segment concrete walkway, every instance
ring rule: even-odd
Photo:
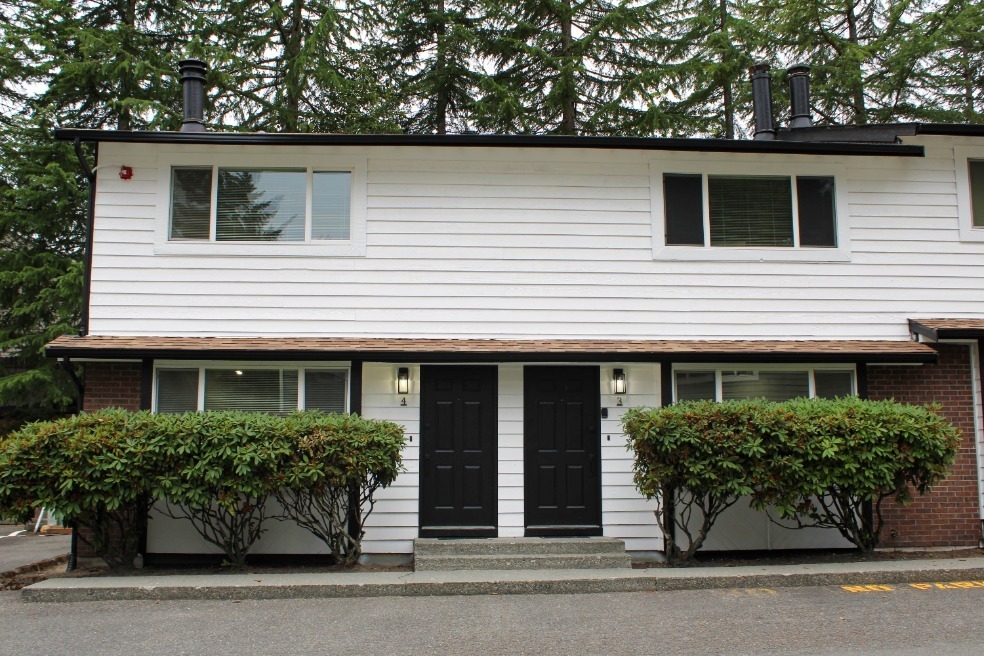
[[[855,586],[896,583],[984,582],[984,557],[937,559],[769,566],[665,568],[629,570],[547,570],[277,574],[172,575],[72,578],[54,578],[24,588],[21,594],[24,601],[45,602],[220,599],[225,600],[358,597],[629,592],[724,588],[766,588],[800,586],[845,585]]]

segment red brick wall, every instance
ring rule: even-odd
[[[89,411],[112,407],[139,411],[141,394],[141,374],[142,368],[140,363],[99,363],[85,363],[83,409]],[[86,539],[79,539],[77,556],[82,559],[95,556]],[[90,534],[83,530],[86,538],[91,538]]]
[[[142,368],[140,363],[86,363],[84,375],[84,390],[83,409],[89,411],[112,407],[139,411],[141,394],[141,372]]]
[[[962,431],[962,440],[951,475],[924,497],[916,497],[911,505],[901,507],[889,499],[882,506],[885,523],[881,538],[884,547],[934,547],[977,546],[981,537],[977,463],[975,442],[973,378],[971,346],[960,344],[939,344],[940,360],[939,365],[914,367],[868,365],[869,397],[873,399],[893,398],[898,401],[916,404],[938,403],[942,408],[942,414]]]

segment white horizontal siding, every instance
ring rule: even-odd
[[[154,255],[155,217],[159,214],[157,149],[147,145],[105,144],[101,146],[92,290],[91,333],[95,335],[245,335],[634,338],[907,338],[907,317],[984,315],[983,243],[959,242],[952,138],[926,137],[927,158],[852,158],[551,149],[335,148],[333,153],[368,157],[366,257]],[[843,193],[850,211],[851,256],[848,262],[736,262],[652,260],[648,165],[652,159],[686,172],[728,162],[743,170],[760,163],[820,166],[844,175]],[[285,154],[325,153],[325,149],[229,147],[225,152]],[[134,167],[133,180],[119,180],[116,167],[123,164]],[[206,153],[206,148],[167,146],[169,153]]]

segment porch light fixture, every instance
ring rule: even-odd
[[[405,367],[398,368],[397,385],[397,393],[400,395],[405,395],[409,393],[409,369]]]
[[[613,370],[613,377],[614,395],[619,396],[626,394],[626,377],[623,369],[618,368]]]

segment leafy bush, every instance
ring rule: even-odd
[[[58,420],[31,424],[0,442],[0,514],[21,517],[42,504],[63,514],[67,522],[84,529],[79,536],[91,540],[93,550],[113,568],[132,566],[150,507],[154,505],[167,516],[189,520],[204,540],[222,548],[229,563],[242,566],[250,549],[264,531],[269,497],[281,498],[285,515],[323,539],[340,562],[354,562],[361,550],[362,526],[353,532],[341,518],[351,515],[363,521],[371,510],[375,490],[392,482],[400,469],[403,429],[391,423],[313,412],[281,417],[261,413],[215,412],[164,415],[118,410],[102,410]]]
[[[393,482],[401,468],[401,452],[405,444],[403,429],[394,423],[366,419],[353,415],[324,414],[309,412],[288,417],[287,422],[293,433],[293,453],[284,472],[284,484],[276,491],[276,497],[283,510],[284,518],[292,520],[323,541],[339,564],[354,564],[361,554],[362,527],[373,509],[375,491]]]
[[[156,429],[155,417],[145,412],[134,413],[118,410],[102,410],[97,412],[29,425],[0,441],[0,513],[15,517],[30,514],[38,505],[56,509],[68,523],[80,529],[78,538],[89,543],[95,553],[115,569],[132,565],[150,502],[148,483],[158,468],[160,455],[168,446],[168,437]]]
[[[883,524],[882,505],[889,498],[900,504],[909,503],[914,492],[923,495],[948,474],[959,446],[960,432],[937,413],[938,408],[906,405],[891,400],[869,401],[849,397],[834,400],[816,399],[797,399],[781,405],[795,417],[795,428],[773,435],[769,450],[770,465],[774,473],[758,483],[752,506],[762,509],[772,503],[781,517],[792,520],[799,526],[834,528],[862,551],[871,551],[878,545]]]
[[[781,517],[794,520],[800,526],[834,527],[861,550],[872,550],[877,543],[882,523],[881,503],[890,497],[904,504],[914,491],[922,495],[946,475],[959,443],[959,432],[931,409],[890,402],[855,399],[797,399],[783,404],[757,400],[723,402],[687,401],[666,408],[629,410],[622,421],[635,455],[635,482],[642,494],[658,500],[656,513],[666,541],[668,560],[684,564],[700,549],[719,514],[747,495],[753,506],[762,510],[773,503]],[[686,540],[682,549],[671,536],[671,526]],[[875,504],[873,517],[863,510],[867,502]]]
[[[267,499],[282,485],[284,468],[292,452],[292,443],[283,418],[271,414],[224,411],[165,416],[174,438],[173,447],[153,485],[156,498],[164,500],[156,508],[166,516],[188,520],[203,539],[221,548],[228,563],[237,567],[244,567],[248,552],[264,531]]]

